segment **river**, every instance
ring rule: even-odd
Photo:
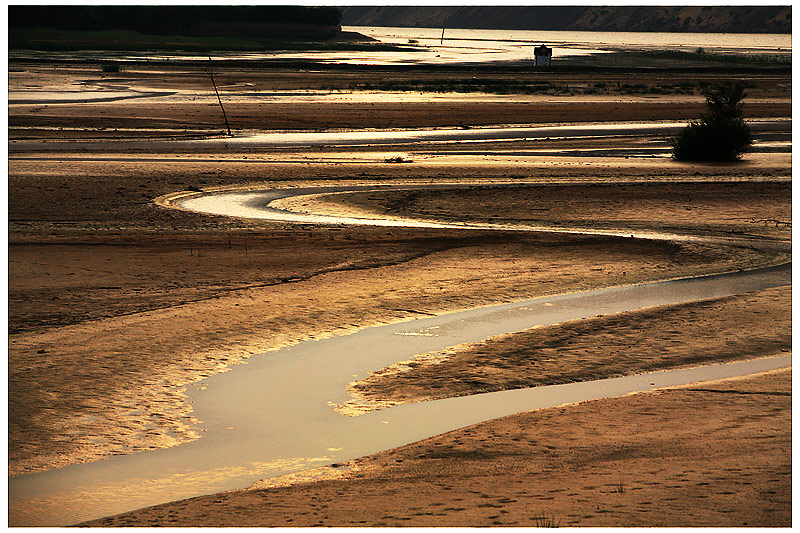
[[[659,305],[717,297],[791,283],[791,264],[758,270],[642,284],[539,298],[364,329],[355,333],[299,343],[280,350],[257,355],[230,370],[189,386],[187,392],[200,423],[201,439],[178,446],[9,478],[9,521],[12,526],[49,526],[64,525],[167,501],[248,486],[258,480],[321,465],[337,463],[500,416],[577,401],[623,395],[634,392],[791,366],[790,356],[636,375],[597,381],[499,392],[400,406],[350,418],[337,413],[331,406],[347,400],[346,384],[382,367],[418,354],[541,325]],[[252,209],[269,209],[263,198],[251,204]],[[238,201],[231,200],[230,210],[238,209]]]

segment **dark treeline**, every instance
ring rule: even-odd
[[[27,6],[11,5],[9,9],[9,28],[13,29],[38,27],[62,30],[94,31],[99,30],[128,30],[151,34],[161,34],[188,35],[208,33],[210,28],[218,29],[215,33],[235,33],[240,35],[248,30],[256,31],[267,26],[338,26],[341,19],[341,9],[336,7],[272,6],[199,6],[119,5],[85,6],[75,5]]]

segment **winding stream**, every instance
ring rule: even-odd
[[[633,392],[792,366],[790,355],[572,384],[498,392],[401,406],[353,417],[340,416],[330,405],[347,401],[346,384],[370,372],[421,353],[536,326],[639,308],[729,295],[791,283],[791,264],[749,271],[641,284],[539,298],[364,329],[352,334],[310,341],[256,356],[228,371],[187,387],[202,433],[201,439],[176,447],[132,454],[9,479],[9,525],[64,525],[177,499],[244,487],[260,479],[356,458],[485,420],[524,411],[590,399],[618,396]],[[179,205],[202,211],[204,198],[228,215],[250,216],[240,210],[249,209],[270,218],[287,216],[287,212],[266,207],[269,200],[316,189],[295,189],[245,194],[231,193],[186,199]],[[363,219],[315,219],[319,223],[365,223]],[[380,221],[380,225],[407,225],[410,221]],[[455,227],[509,229],[479,225],[451,225]],[[296,214],[295,223],[316,216]]]
[[[437,183],[431,184],[322,186],[318,187],[298,187],[240,192],[201,193],[178,198],[171,204],[183,209],[201,213],[271,221],[304,224],[351,225],[365,225],[387,227],[411,227],[441,229],[521,231],[541,231],[573,234],[614,236],[658,240],[720,244],[787,252],[791,252],[791,244],[781,241],[771,241],[761,238],[748,238],[744,237],[695,235],[636,230],[603,230],[586,227],[551,227],[517,224],[469,223],[464,222],[450,223],[399,218],[363,217],[351,217],[314,213],[305,213],[278,208],[271,205],[276,200],[313,195],[351,192],[390,191],[417,189],[450,189],[460,187],[454,184]],[[506,183],[492,183],[492,187],[498,188],[531,185],[543,186],[517,181]]]

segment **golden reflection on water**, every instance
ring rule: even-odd
[[[721,51],[754,52],[791,52],[791,34],[769,34],[632,32],[570,31],[525,30],[447,29],[442,40],[442,28],[412,28],[351,26],[342,29],[363,34],[389,44],[408,44],[408,39],[415,39],[421,47],[438,47],[442,49],[489,50],[511,50],[522,47],[530,47],[532,43],[560,44],[567,48],[574,47],[581,51],[607,50],[632,48],[693,50],[698,47]],[[553,56],[559,56],[557,49]]]
[[[71,489],[57,493],[51,494],[44,498],[36,498],[15,503],[9,510],[9,525],[21,524],[32,526],[42,523],[39,518],[52,523],[52,516],[61,516],[65,522],[76,523],[90,516],[108,515],[118,512],[121,504],[129,509],[148,504],[140,500],[140,495],[146,494],[148,503],[155,500],[168,501],[197,495],[207,492],[208,488],[238,477],[274,476],[275,472],[314,469],[321,463],[330,462],[330,457],[296,457],[264,462],[258,462],[243,466],[223,467],[210,470],[173,474],[157,478],[130,478],[123,481],[93,485],[85,489]],[[86,513],[76,512],[72,516],[63,514],[65,509],[78,510],[86,508]],[[104,494],[102,499],[97,498],[97,494]]]

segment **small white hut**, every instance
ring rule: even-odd
[[[551,62],[552,54],[552,48],[547,47],[547,46],[543,44],[540,46],[534,48],[534,52],[535,66],[550,66]]]

